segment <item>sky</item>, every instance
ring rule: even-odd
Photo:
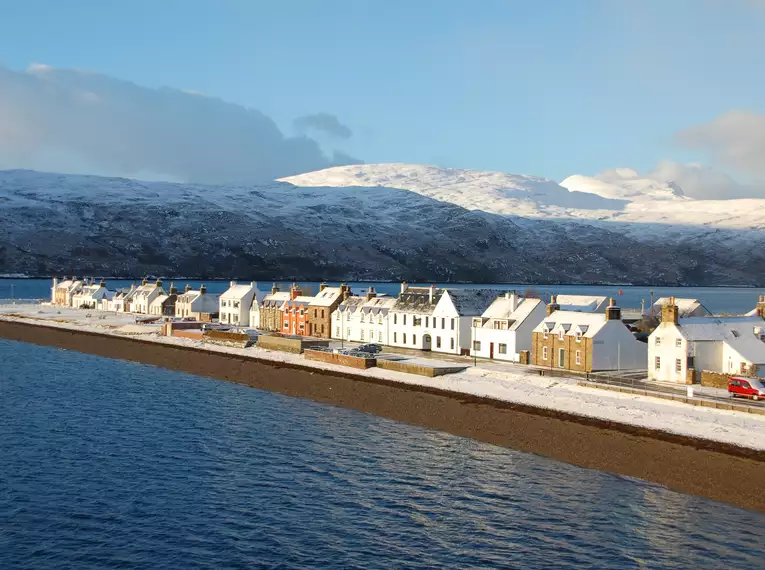
[[[765,0],[480,0],[270,0],[70,0],[0,0],[0,168],[18,167],[208,182],[266,179],[339,164],[401,162],[530,174],[560,181],[572,174],[592,175],[617,166],[686,181],[700,197],[765,196]]]

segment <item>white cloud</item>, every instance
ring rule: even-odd
[[[30,168],[42,170],[107,174],[130,177],[150,174],[154,177],[207,183],[268,180],[328,167],[342,160],[345,164],[360,161],[339,153],[329,158],[316,141],[308,137],[286,137],[271,119],[259,111],[213,98],[167,88],[151,89],[92,72],[56,69],[42,64],[33,64],[23,73],[0,67],[0,168]]]
[[[662,161],[651,171],[647,173],[646,177],[665,182],[673,182],[682,189],[685,195],[699,199],[765,198],[765,185],[751,185],[739,183],[730,176],[724,173],[697,163],[682,163],[671,161]]]
[[[708,123],[686,129],[678,134],[678,140],[686,147],[704,152],[716,163],[751,177],[754,181],[765,182],[765,115],[749,111],[732,110],[724,113]]]

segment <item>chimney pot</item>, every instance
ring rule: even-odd
[[[230,287],[233,287],[237,285],[237,282],[235,281],[230,281]]]
[[[205,285],[201,285],[199,291],[200,289],[200,294],[202,295],[206,294],[207,289]]]

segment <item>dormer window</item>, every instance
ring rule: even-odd
[[[565,331],[562,329],[558,332],[559,340],[563,341],[564,339]]]

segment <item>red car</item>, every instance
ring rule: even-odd
[[[731,397],[741,396],[758,400],[761,398],[765,398],[765,387],[761,380],[752,378],[731,377],[729,379],[728,392]]]

